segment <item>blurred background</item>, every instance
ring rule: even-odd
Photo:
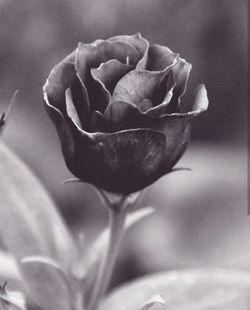
[[[247,0],[221,0],[215,1],[205,0],[73,0],[0,0],[0,75],[1,103],[0,112],[4,111],[10,98],[16,89],[20,90],[17,103],[13,109],[11,117],[2,138],[33,170],[43,182],[53,197],[66,220],[74,232],[83,229],[91,240],[107,223],[107,214],[95,191],[90,185],[74,184],[61,185],[62,180],[72,177],[66,168],[60,150],[59,140],[54,127],[45,112],[42,100],[42,87],[52,67],[74,49],[79,41],[91,42],[99,38],[106,38],[119,34],[132,34],[139,31],[152,43],[157,43],[167,46],[192,63],[193,67],[186,95],[183,99],[187,104],[191,104],[195,86],[203,81],[206,85],[210,102],[209,111],[203,115],[193,123],[192,140],[187,152],[176,167],[189,167],[193,171],[181,171],[165,176],[147,190],[136,207],[152,205],[156,210],[155,214],[134,227],[126,236],[113,285],[149,272],[181,268],[217,266],[250,269],[250,220],[247,214],[247,147],[246,143],[247,123],[247,77],[246,73],[247,55]]]

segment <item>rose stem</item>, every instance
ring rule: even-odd
[[[105,294],[109,284],[118,253],[123,235],[127,210],[124,208],[118,206],[114,206],[111,208],[109,208],[109,244],[106,252],[100,264],[95,283],[88,307],[86,308],[89,310],[97,310],[99,303],[101,299]]]

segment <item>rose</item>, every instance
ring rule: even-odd
[[[143,189],[171,170],[183,154],[189,139],[190,121],[207,109],[208,103],[206,92],[204,85],[199,86],[193,111],[183,114],[180,109],[180,101],[186,89],[186,85],[191,68],[190,64],[166,47],[158,45],[150,45],[139,33],[131,36],[123,35],[113,37],[107,40],[98,40],[90,44],[80,43],[75,51],[54,67],[49,76],[44,87],[44,99],[47,110],[57,129],[61,142],[62,149],[66,164],[70,171],[82,181],[90,183],[107,191],[128,194]]]

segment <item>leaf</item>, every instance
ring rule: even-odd
[[[55,261],[54,260],[44,256],[39,256],[33,255],[35,256],[28,256],[22,259],[21,262],[23,264],[29,264],[29,263],[33,264],[37,263],[38,264],[43,264],[53,268],[59,272],[64,274],[64,271],[62,270],[60,265]]]
[[[26,281],[28,282],[28,286],[32,288],[32,298],[42,309],[49,310],[61,309],[66,310],[72,309],[72,303],[74,300],[72,295],[72,291],[68,281],[61,270],[55,267],[55,265],[42,261],[28,259],[24,259],[22,265],[22,270],[26,277]]]
[[[0,233],[7,249],[18,261],[27,256],[39,255],[48,257],[58,262],[67,273],[75,256],[75,248],[71,237],[60,215],[54,205],[51,199],[41,184],[28,168],[8,147],[1,143],[0,146],[0,195],[1,199],[0,214]],[[23,264],[19,265],[26,289],[33,296],[38,296],[47,303],[50,302],[50,305],[41,305],[44,310],[53,309],[69,309],[67,286],[53,274],[56,273],[50,269],[46,270],[47,266],[37,268],[37,265],[29,268]],[[59,294],[53,298],[49,295],[46,295],[51,290]]]
[[[9,254],[0,250],[0,279],[3,279],[7,281],[11,280],[14,281],[20,281],[20,276],[16,262],[13,257]]]
[[[15,155],[11,151],[8,147],[0,142],[0,176],[1,174],[0,187],[1,204],[0,211],[0,232],[7,247],[16,258],[21,259],[26,256],[42,254],[58,261],[66,268],[71,265],[72,258],[75,254],[75,250],[72,238],[63,220],[45,189],[42,185],[25,164]]]
[[[4,310],[5,309],[13,309],[13,307],[8,307],[9,305],[14,306],[14,309],[17,309],[26,310],[26,307],[24,297],[22,294],[22,293],[14,291],[7,292],[9,293],[6,294],[0,293],[0,307],[1,305],[1,301],[5,306]]]
[[[145,276],[129,284],[126,284],[116,289],[108,295],[101,305],[100,310],[108,310],[112,309],[121,310],[138,310],[144,302],[154,294],[160,294],[164,297],[165,305],[164,310],[203,310],[207,309],[212,310],[248,310],[250,299],[250,272],[225,269],[209,269],[199,270],[200,269],[174,271],[172,272],[162,273]],[[158,305],[153,305],[152,310],[160,309]]]

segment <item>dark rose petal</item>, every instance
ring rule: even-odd
[[[104,85],[106,89],[107,90],[108,90],[110,94],[112,94],[115,87],[119,80],[126,74],[134,68],[134,66],[125,64],[120,62],[120,61],[113,59],[105,63],[103,63],[97,68],[95,68],[91,69],[92,76],[101,81]]]
[[[104,112],[109,103],[111,99],[111,95],[104,85],[100,79],[98,79],[91,71],[91,77],[87,86],[89,98],[90,102],[91,112],[97,110],[101,112]]]
[[[75,127],[71,126],[71,123],[68,118],[66,120],[65,118],[61,112],[55,107],[50,104],[48,100],[47,93],[44,93],[44,97],[45,105],[47,111],[50,117],[54,123],[58,133],[60,140],[63,154],[67,166],[70,171],[75,172],[76,165],[75,164],[75,155],[76,141],[74,133],[74,128]]]
[[[158,45],[149,46],[148,42],[138,34],[130,36],[116,36],[106,40],[98,40],[91,44],[85,44],[79,43],[77,50],[67,57],[52,70],[44,87],[44,99],[47,110],[57,129],[61,142],[63,154],[68,168],[78,178],[110,192],[115,192],[123,195],[138,191],[149,185],[165,174],[171,171],[184,152],[189,140],[191,120],[207,110],[208,106],[207,92],[204,85],[199,86],[192,111],[183,114],[180,109],[180,101],[186,89],[187,82],[191,68],[190,64],[166,47]]]
[[[109,97],[105,88],[103,87],[104,85],[98,80],[93,79],[90,73],[90,69],[99,67],[101,64],[106,62],[112,59],[116,59],[123,63],[136,64],[140,58],[140,56],[136,49],[124,42],[116,41],[115,42],[99,40],[91,44],[87,44],[79,43],[76,53],[76,69],[83,83],[87,89],[90,103],[90,111],[98,110],[103,112],[109,102]]]
[[[134,71],[130,74],[135,76],[135,81],[141,81],[143,86],[142,88],[139,84],[137,95],[131,98],[134,94],[130,88],[126,88],[126,94],[129,96],[123,97],[119,94],[118,98],[127,98],[127,100],[133,100],[133,102],[121,100],[115,100],[116,97],[114,92],[113,99],[105,111],[104,115],[113,130],[119,130],[126,127],[126,124],[134,120],[133,125],[138,128],[136,121],[140,113],[154,117],[159,117],[166,114],[168,111],[167,107],[171,98],[172,90],[175,84],[171,70],[164,76],[164,72],[158,72]],[[136,79],[136,76],[141,72],[144,79]],[[165,100],[163,103],[157,106],[153,107],[153,104],[160,102],[161,100]],[[132,79],[131,89],[135,89],[136,84]],[[153,96],[153,103],[149,98],[142,99],[140,98]]]
[[[169,48],[160,45],[154,44],[154,45],[150,46],[144,56],[138,63],[136,69],[139,70],[160,71],[161,71],[172,65],[175,62],[179,55],[175,53],[173,53]]]
[[[184,153],[190,138],[190,120],[183,118],[177,118],[166,116],[158,120],[158,122],[152,122],[151,127],[153,129],[161,132],[165,134],[166,140],[166,144],[164,164],[164,174],[171,171],[172,167],[177,163]]]
[[[76,127],[82,128],[81,122],[78,114],[73,102],[72,93],[70,88],[68,88],[65,93],[66,103],[66,109],[68,117],[78,126]]]
[[[109,41],[103,41],[99,40],[91,44],[87,44],[79,43],[76,54],[76,67],[78,74],[79,72],[80,77],[84,84],[88,83],[90,68],[95,68],[99,67],[101,63],[104,63],[112,59],[115,59],[123,63],[127,64],[129,58],[129,64],[133,65],[137,63],[140,58],[140,56],[136,49],[124,42],[116,41],[115,42]]]
[[[169,104],[173,95],[173,90],[175,86],[176,85],[174,80],[172,70],[170,75],[169,73],[168,79],[166,81],[166,85],[162,85],[164,94],[163,102],[147,110],[145,114],[152,117],[160,117],[166,114],[172,113],[172,108],[169,108]],[[159,97],[162,98],[162,96],[159,90]]]
[[[146,112],[150,109],[153,108],[153,104],[151,100],[147,99],[144,99],[140,101],[137,105],[138,109],[142,112]]]
[[[82,126],[85,128],[87,127],[89,106],[88,98],[86,90],[84,86],[79,79],[76,74],[74,65],[75,57],[75,52],[64,59],[64,60],[54,67],[49,76],[44,87],[44,92],[50,105],[54,107],[60,111],[64,117],[67,115],[66,108],[65,95],[66,89],[71,88],[73,95],[73,101],[80,118]]]
[[[154,105],[154,100],[158,98],[161,85],[165,84],[165,82],[171,69],[170,68],[164,71],[155,72],[143,71],[131,71],[120,80],[114,90],[112,98],[113,101],[126,101],[134,104],[135,105],[139,105],[140,102],[145,99],[149,99]]]
[[[174,66],[172,70],[173,70],[174,78],[176,85],[176,86],[173,91],[173,95],[170,103],[168,107],[169,111],[168,113],[171,113],[178,112],[181,98],[184,94],[185,93],[188,79],[192,66],[192,65],[181,58],[180,59],[179,57],[177,62]]]
[[[142,189],[152,183],[161,176],[162,167],[166,146],[165,138],[163,134],[149,130],[144,129],[142,130],[132,130],[124,132],[119,132],[112,134],[96,134],[90,138],[84,134],[78,144],[81,148],[78,148],[76,157],[77,161],[78,171],[76,176],[82,180],[96,185],[108,191],[128,194]]]
[[[104,116],[107,121],[108,122],[110,131],[117,131],[127,127],[125,125],[132,119],[133,119],[141,113],[138,107],[135,105],[131,103],[124,101],[113,101],[113,102],[109,104],[109,105],[105,111]],[[140,126],[134,126],[136,127],[134,128],[138,127]]]
[[[91,120],[90,131],[93,132],[109,132],[109,127],[107,122],[103,114],[98,111],[93,111],[91,116]]]
[[[141,57],[143,57],[149,45],[148,41],[144,38],[142,36],[140,33],[137,33],[133,35],[121,35],[115,36],[110,38],[109,41],[119,41],[124,42],[134,47],[137,51]]]
[[[113,105],[109,105],[104,115],[113,130],[122,130],[136,128],[145,128],[158,129],[165,126],[160,124],[164,124],[170,120],[177,119],[181,120],[184,124],[188,123],[193,119],[198,116],[202,113],[207,110],[208,104],[207,93],[204,85],[200,85],[198,88],[192,111],[185,113],[179,113],[167,114],[162,111],[153,110],[153,114],[150,109],[145,113],[141,113],[137,106],[127,102],[114,102]],[[162,109],[167,107],[158,106]],[[156,126],[160,126],[159,128]]]
[[[184,113],[174,113],[169,115],[169,117],[192,120],[207,110],[209,102],[208,100],[207,93],[206,89],[204,84],[202,84],[198,86],[196,90],[194,103],[192,109],[192,111]]]

